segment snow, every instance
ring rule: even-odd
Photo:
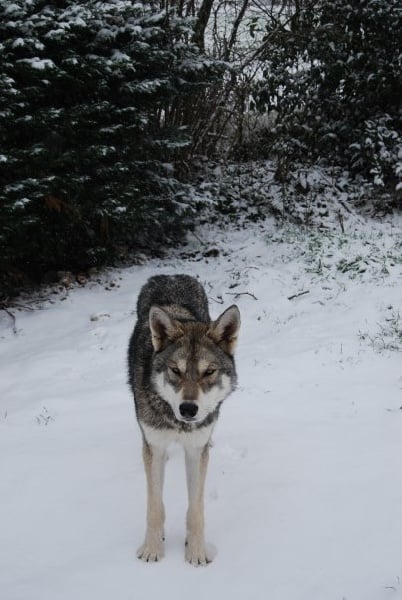
[[[32,69],[41,70],[51,69],[55,67],[55,65],[53,61],[49,59],[41,59],[38,57],[35,57],[31,58],[21,59],[16,62],[28,64]]]
[[[99,41],[103,41],[108,42],[115,39],[118,32],[117,28],[113,29],[104,27],[104,28],[100,29],[97,34],[96,37]]]
[[[25,42],[23,38],[20,37],[15,39],[12,45],[13,48],[21,47],[25,45]]]
[[[5,8],[4,13],[6,15],[17,15],[21,13],[21,7],[17,5],[19,4],[13,3],[11,3]]]
[[[42,302],[42,309],[16,312],[16,335],[9,314],[0,311],[0,451],[2,458],[0,486],[0,597],[9,600],[96,600],[146,598],[183,599],[223,598],[259,600],[396,600],[402,597],[402,503],[401,451],[402,447],[402,366],[400,354],[372,344],[390,314],[402,313],[402,265],[399,222],[381,225],[370,221],[354,231],[346,231],[347,242],[315,244],[316,236],[290,227],[278,229],[269,221],[238,230],[199,229],[185,247],[144,265],[108,272],[108,282],[65,291],[63,299]],[[197,570],[184,562],[185,478],[181,448],[172,446],[166,474],[166,557],[158,564],[144,564],[134,556],[144,534],[145,486],[141,455],[141,440],[126,379],[126,348],[135,319],[136,296],[146,279],[153,274],[187,272],[200,278],[206,288],[214,318],[236,301],[243,317],[237,357],[239,388],[225,403],[215,434],[206,486],[206,532],[217,553],[213,564]],[[358,253],[367,259],[367,238],[374,243],[387,272],[370,262],[366,269],[337,270],[336,266],[347,252],[351,266]],[[219,249],[218,257],[202,257],[212,247]],[[397,318],[394,331],[397,342],[401,329]]]
[[[116,61],[123,62],[128,62],[132,61],[131,57],[126,53],[122,52],[118,50],[114,50],[112,54],[112,59]]]
[[[13,205],[13,209],[17,209],[26,207],[26,206],[32,202],[32,200],[33,199],[24,197],[15,201]]]

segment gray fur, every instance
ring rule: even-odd
[[[155,353],[152,344],[149,323],[149,314],[151,307],[157,305],[165,309],[173,318],[181,323],[195,323],[182,351],[193,352],[202,337],[203,346],[209,347],[217,356],[222,372],[230,377],[232,390],[235,386],[237,378],[233,357],[226,353],[216,344],[204,335],[211,322],[208,307],[208,302],[204,289],[196,279],[187,275],[176,275],[172,276],[160,275],[149,279],[140,292],[137,304],[137,313],[138,319],[129,343],[128,361],[129,383],[134,395],[137,420],[157,429],[176,429],[180,431],[188,431],[209,425],[217,419],[220,406],[201,423],[194,424],[186,423],[177,420],[170,406],[155,390],[152,378],[154,372],[160,372],[173,349],[173,345],[169,345],[160,352]]]

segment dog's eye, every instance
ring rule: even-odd
[[[204,376],[208,377],[212,375],[216,372],[216,369],[214,368],[209,368],[204,372]]]
[[[174,375],[179,376],[181,375],[180,369],[176,367],[170,367],[170,370]]]

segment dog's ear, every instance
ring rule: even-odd
[[[208,330],[207,335],[229,355],[233,355],[237,340],[240,324],[240,312],[236,305],[232,305],[219,316],[218,319],[212,322]]]
[[[161,350],[166,343],[166,342],[173,341],[183,335],[183,331],[179,323],[170,317],[170,316],[165,310],[158,306],[152,306],[149,313],[149,323],[151,332],[153,349],[157,352]]]

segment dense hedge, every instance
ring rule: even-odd
[[[284,162],[293,159],[313,162],[321,159],[328,164],[343,165],[355,173],[391,190],[402,185],[402,84],[401,51],[402,13],[399,0],[308,0],[296,3],[287,18],[268,20],[264,51],[265,62],[263,76],[254,89],[254,99],[259,109],[271,111],[275,124],[262,138],[260,147],[270,156],[276,154]]]
[[[189,137],[183,128],[172,126],[168,116],[175,102],[205,85],[218,69],[214,62],[204,57],[188,39],[191,31],[186,21],[152,7],[155,3],[123,1],[95,2],[32,0],[0,0],[0,284],[6,294],[6,284],[26,275],[40,277],[47,270],[84,268],[110,260],[120,246],[156,249],[158,245],[173,242],[180,237],[188,224],[184,218],[191,206],[182,201],[183,188],[175,179],[171,162],[178,151],[189,143]]]

